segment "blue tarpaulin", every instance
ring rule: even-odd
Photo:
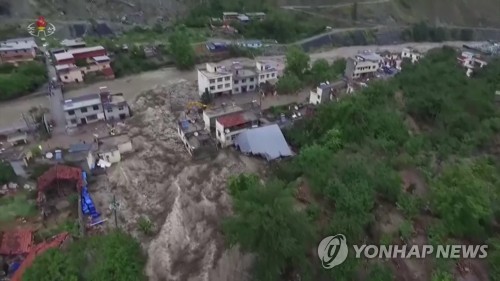
[[[84,215],[91,216],[93,220],[97,219],[100,217],[100,213],[98,213],[96,209],[93,201],[88,191],[87,186],[87,176],[86,172],[82,172],[82,177],[84,185],[81,192],[81,199],[82,211]]]
[[[269,161],[282,157],[292,156],[293,154],[286,141],[278,125],[276,124],[266,126],[247,130],[238,135],[235,140],[235,144],[242,152],[257,155],[261,155]]]

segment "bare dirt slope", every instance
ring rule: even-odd
[[[234,281],[245,280],[251,257],[242,254],[236,249],[227,250],[221,233],[220,224],[223,217],[230,213],[230,198],[225,190],[228,177],[244,172],[256,172],[262,167],[258,160],[247,158],[231,151],[221,151],[217,158],[192,162],[177,135],[176,116],[171,112],[170,99],[174,110],[179,109],[189,101],[196,92],[193,83],[181,82],[154,91],[140,97],[132,107],[136,115],[127,124],[136,151],[124,158],[120,164],[112,167],[108,172],[109,182],[103,175],[92,187],[91,191],[98,207],[109,220],[106,226],[113,227],[113,216],[108,207],[114,193],[119,204],[118,220],[121,227],[140,239],[148,255],[147,273],[151,281],[225,281]],[[148,218],[155,224],[155,233],[151,238],[141,233],[136,221],[142,216]],[[167,93],[167,89],[173,92],[172,100]]]

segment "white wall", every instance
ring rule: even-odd
[[[118,149],[107,152],[99,153],[99,155],[103,157],[100,158],[110,163],[117,163],[121,161],[121,155]]]
[[[321,89],[317,88],[316,91],[312,91],[310,92],[310,96],[309,100],[310,104],[312,104],[316,105],[321,103],[321,97],[322,93]]]

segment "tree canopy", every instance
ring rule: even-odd
[[[70,244],[67,249],[51,249],[36,258],[32,266],[26,270],[23,276],[23,281],[123,281],[137,281],[146,280],[143,270],[145,263],[145,258],[138,242],[130,236],[121,232],[114,232],[101,236],[95,236],[84,238]]]
[[[494,93],[500,89],[500,61],[496,60],[470,78],[466,77],[465,71],[456,64],[457,53],[448,47],[429,52],[418,64],[405,65],[402,72],[389,81],[375,82],[355,95],[348,96],[339,101],[320,105],[312,118],[297,121],[292,128],[285,131],[286,138],[299,153],[292,159],[275,164],[272,176],[281,180],[282,189],[307,188],[313,193],[306,211],[312,224],[302,226],[309,227],[321,237],[343,233],[352,244],[370,243],[397,243],[401,236],[409,240],[418,226],[414,221],[429,220],[428,236],[431,243],[443,243],[456,239],[490,244],[492,251],[488,256],[490,265],[498,263],[499,235],[496,225],[499,218],[499,188],[498,135],[500,131],[500,117]],[[326,273],[317,267],[317,261],[312,263],[312,273],[300,276],[319,279],[325,275],[340,280],[355,280],[362,268],[363,262],[349,255],[345,263]],[[378,233],[376,211],[382,207],[404,215],[404,222],[393,233]],[[304,60],[295,50],[291,53],[293,66],[285,75],[313,72],[324,73],[328,66],[322,61],[314,63],[310,69],[304,70]],[[261,214],[254,202],[267,199],[235,195],[235,220],[242,220],[240,206],[246,206]],[[247,225],[241,227],[249,236],[230,235],[232,244],[246,245],[255,239],[273,240],[253,231]],[[277,247],[268,252],[256,247],[244,247],[244,249],[257,254],[259,260],[267,261],[273,257],[284,257],[288,252]],[[373,280],[393,280],[390,268],[382,260],[380,264],[371,269]],[[449,280],[451,267],[437,265],[433,280]],[[404,174],[411,169],[422,183],[409,182]],[[490,280],[500,280],[498,266],[491,266]],[[275,179],[263,184],[255,180],[255,186],[275,185]],[[287,215],[278,212],[276,218],[266,219],[267,224]],[[286,237],[293,231],[276,229],[277,233]],[[315,241],[308,246],[313,249],[320,241]],[[258,196],[269,197],[263,189]],[[273,267],[282,268],[282,264],[273,263]],[[303,251],[303,258],[308,259],[307,251]],[[233,185],[246,186],[233,181]],[[260,223],[254,222],[255,230]]]
[[[184,28],[180,27],[169,37],[169,42],[170,46],[169,48],[174,60],[177,67],[182,70],[188,70],[193,68],[195,64],[195,55],[193,47],[192,47]]]
[[[47,74],[44,64],[34,61],[32,62],[26,62],[21,64],[16,68],[9,66],[4,66],[0,68],[0,100],[9,100],[29,93],[35,90],[47,81]]]

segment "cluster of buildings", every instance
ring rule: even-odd
[[[235,12],[223,12],[222,19],[224,23],[232,22],[237,21],[243,23],[248,23],[251,21],[261,21],[265,19],[266,15],[264,12],[239,13]]]
[[[85,95],[70,99],[64,100],[63,109],[67,127],[71,128],[79,125],[83,125],[93,123],[103,120],[112,122],[126,119],[126,118],[130,117],[130,108],[122,93],[113,94],[105,87],[101,87],[99,93]]]
[[[261,84],[268,82],[272,84],[276,83],[281,73],[277,65],[271,62],[257,61],[250,63],[246,63],[238,61],[234,61],[226,64],[221,64],[207,63],[204,68],[198,69],[198,90],[200,97],[206,91],[215,96],[223,94],[238,94],[257,91]]]
[[[186,115],[180,118],[178,125],[178,133],[188,153],[194,157],[205,156],[215,152],[217,148],[233,146],[238,150],[246,154],[261,156],[269,161],[272,160],[292,156],[293,154],[282,133],[278,124],[271,124],[266,122],[260,118],[260,110],[254,109],[245,109],[235,105],[212,109],[207,109],[203,111],[203,117]]]
[[[114,79],[115,75],[111,65],[111,60],[104,47],[100,46],[85,47],[85,42],[74,40],[66,40],[61,43],[67,48],[54,50],[51,51],[53,57],[56,70],[59,80],[64,83],[82,83],[87,75],[100,75],[106,79]]]
[[[11,63],[16,65],[21,62],[32,61],[36,58],[38,49],[35,39],[32,37],[27,37],[25,38],[20,38],[10,39],[0,42],[0,63]]]

